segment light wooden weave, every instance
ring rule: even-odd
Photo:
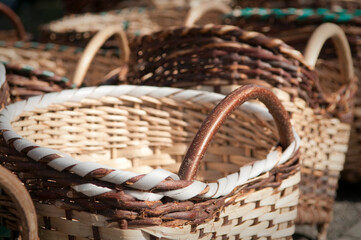
[[[265,238],[280,239],[290,239],[294,231],[294,221],[296,217],[299,192],[297,185],[300,179],[298,156],[298,136],[285,151],[276,144],[280,134],[281,141],[286,136],[294,137],[289,127],[280,129],[279,121],[289,126],[286,115],[276,115],[275,110],[285,112],[280,104],[274,105],[262,99],[278,121],[279,135],[273,120],[266,108],[258,103],[247,103],[230,115],[210,144],[198,171],[197,180],[209,184],[195,197],[196,192],[186,193],[202,182],[183,180],[174,180],[173,174],[148,190],[138,191],[141,186],[159,178],[160,167],[176,173],[189,145],[194,148],[197,143],[190,143],[208,113],[225,96],[200,91],[165,88],[129,86],[125,85],[71,90],[44,95],[11,105],[0,114],[0,122],[2,135],[1,152],[7,155],[1,158],[2,164],[17,174],[24,183],[35,202],[40,229],[39,234],[41,239],[93,238],[98,239],[211,239],[224,238],[261,239]],[[132,175],[123,184],[112,184],[115,180],[106,176],[116,173],[108,168],[116,168],[126,177],[124,170],[147,175]],[[165,194],[160,200],[145,201],[140,198],[144,198]],[[175,200],[185,194],[189,194],[183,201]],[[240,185],[232,188],[236,176]],[[202,142],[204,132],[200,131],[198,136]],[[154,178],[139,182],[153,174]],[[236,90],[242,92],[255,87]],[[272,101],[279,102],[273,94]]]

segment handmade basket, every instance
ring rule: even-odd
[[[0,166],[0,224],[2,237],[6,237],[5,230],[7,230],[8,236],[15,240],[15,235],[17,235],[19,231],[22,239],[30,240],[37,239],[37,219],[34,206],[28,192],[18,178],[6,169]],[[2,110],[9,102],[9,91],[7,83],[5,80],[5,69],[4,65],[0,64],[0,104]],[[4,157],[3,156],[0,145],[0,157]]]
[[[360,34],[361,30],[360,15],[361,13],[359,9],[352,12],[341,11],[330,11],[326,9],[300,9],[296,10],[288,9],[245,9],[243,10],[235,10],[226,18],[226,22],[240,26],[253,31],[261,31],[271,36],[280,38],[289,44],[299,49],[304,49],[308,38],[316,27],[324,22],[332,22],[336,23],[343,29],[346,34],[352,50],[357,77],[361,78],[361,53]],[[361,165],[359,160],[361,156],[361,142],[360,138],[361,126],[361,86],[357,93],[354,114],[354,121],[352,127],[348,153],[343,173],[343,179],[353,182],[361,181]],[[328,72],[339,69],[334,50],[327,45],[322,52],[323,60],[319,62],[319,70]]]
[[[128,8],[95,14],[88,13],[80,15],[70,15],[42,26],[41,29],[40,42],[51,42],[60,44],[82,46],[87,44],[91,37],[106,26],[111,25],[117,25],[122,27],[131,41],[136,36],[150,33],[166,27],[177,26],[183,26],[186,17],[193,9],[188,6],[166,6],[159,8]],[[211,4],[204,4],[201,6],[206,6],[209,10],[206,16],[200,20],[208,22],[215,18],[214,11],[220,16],[219,12],[224,13],[232,11],[228,6],[220,3],[213,3]],[[105,46],[108,47],[113,47],[114,43],[110,40]],[[221,17],[218,21],[221,22]]]
[[[121,73],[117,76],[121,81],[125,76],[127,71],[127,67],[124,63],[128,62],[129,55],[129,51],[127,39],[119,26],[109,26],[96,34],[91,40],[85,49],[53,44],[43,44],[36,42],[0,42],[0,61],[7,62],[22,68],[32,67],[39,69],[46,69],[58,75],[67,77],[77,88],[83,83],[88,86],[92,86],[100,84],[108,74],[116,69]],[[117,35],[117,43],[120,50],[101,50],[96,54],[105,41],[114,35]]]
[[[287,114],[275,95],[265,88],[252,85],[237,89],[222,101],[223,95],[192,90],[122,85],[124,86],[105,86],[65,91],[32,98],[8,106],[0,115],[1,140],[7,157],[2,158],[2,164],[16,173],[26,186],[35,202],[41,239],[93,238],[98,239],[206,239],[217,238],[289,239],[293,233],[299,193],[298,184],[300,177],[298,155],[299,138],[292,130]],[[276,125],[265,107],[257,103],[248,103],[238,108],[244,101],[257,98],[265,104],[274,118]],[[219,100],[220,104],[205,118]],[[211,139],[220,127],[217,137]]]
[[[4,14],[10,20],[13,25],[15,29],[13,30],[1,30],[0,33],[0,41],[7,40],[28,40],[30,37],[26,32],[22,23],[19,17],[8,7],[4,4],[0,2],[0,12]]]
[[[199,89],[224,93],[228,93],[237,86],[253,83],[274,88],[275,93],[281,100],[291,117],[291,121],[299,133],[303,144],[301,148],[302,172],[301,194],[299,205],[298,223],[314,223],[323,224],[331,221],[333,203],[336,192],[339,173],[342,170],[349,137],[353,100],[355,92],[356,79],[353,74],[352,60],[346,39],[339,28],[334,25],[326,25],[315,35],[322,38],[312,40],[309,46],[315,46],[305,60],[300,53],[278,39],[269,38],[259,33],[245,31],[233,26],[218,26],[208,25],[201,27],[194,27],[175,29],[170,29],[141,37],[131,43],[131,52],[128,80],[131,84],[166,86]],[[314,63],[323,44],[328,37],[332,37],[336,42],[336,48],[340,50],[342,73],[334,75],[334,81],[327,75],[329,82],[322,81],[307,62]],[[320,237],[324,236],[325,231],[321,231]],[[323,33],[322,29],[328,33]]]

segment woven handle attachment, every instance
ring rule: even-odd
[[[4,4],[0,2],[0,11],[4,13],[11,21],[15,28],[17,32],[18,38],[23,41],[27,40],[27,35],[24,27],[20,19],[13,10],[12,10]]]
[[[197,21],[204,15],[208,12],[213,11],[217,11],[223,14],[231,12],[232,9],[228,6],[224,4],[219,2],[211,1],[212,2],[203,3],[196,7],[192,7],[188,13],[185,21],[184,26],[185,26],[189,27],[194,25],[196,21]]]
[[[20,180],[8,170],[1,166],[0,167],[0,188],[4,190],[14,204],[19,215],[21,227],[22,227],[21,234],[23,240],[34,240],[38,238],[37,215],[31,198],[29,194],[25,188]]]
[[[97,52],[105,42],[108,39],[114,35],[118,37],[117,38],[120,50],[122,51],[121,60],[122,63],[126,63],[129,61],[130,51],[128,42],[127,37],[123,30],[121,26],[116,25],[110,26],[98,32],[91,40],[86,47],[82,56],[77,65],[73,80],[73,84],[78,87],[82,84],[87,71],[93,59]]]
[[[182,180],[193,180],[196,175],[200,163],[212,139],[222,124],[235,109],[248,100],[259,98],[258,99],[265,104],[275,121],[279,132],[280,140],[280,145],[285,149],[293,142],[294,137],[288,114],[277,97],[267,88],[255,85],[248,85],[236,89],[227,96],[215,107],[202,124],[192,142],[186,154],[179,171],[179,175]]]
[[[333,40],[337,53],[340,65],[343,83],[347,83],[351,81],[354,77],[354,73],[353,62],[350,47],[346,36],[344,32],[340,27],[335,24],[331,23],[324,23],[317,28],[313,33],[308,42],[304,52],[304,56],[306,60],[310,65],[314,67],[319,56],[321,50],[324,44],[327,40],[331,38]]]

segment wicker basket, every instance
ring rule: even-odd
[[[89,43],[85,49],[52,44],[43,44],[36,42],[0,42],[0,61],[7,62],[22,68],[31,67],[39,69],[46,69],[58,75],[68,77],[73,84],[78,87],[83,83],[88,86],[92,86],[100,84],[106,78],[108,74],[116,69],[120,70],[118,76],[119,80],[124,79],[127,71],[127,67],[124,63],[128,62],[129,55],[129,51],[127,39],[119,26],[109,26],[96,34]],[[105,41],[114,35],[117,35],[117,43],[120,50],[105,50],[100,50],[100,53],[96,54]]]
[[[10,105],[0,113],[1,145],[6,156],[1,158],[2,164],[16,173],[24,183],[33,198],[38,216],[40,239],[94,238],[100,239],[206,239],[227,237],[262,239],[266,237],[274,239],[289,239],[294,231],[294,220],[297,214],[299,171],[298,152],[299,138],[292,131],[287,114],[277,98],[264,87],[248,86],[238,89],[223,100],[223,95],[192,90],[184,90],[172,88],[142,87],[124,85],[85,88],[44,95]],[[244,101],[259,98],[269,109],[275,122],[265,107],[257,103],[247,103],[238,108]],[[202,122],[219,100],[223,101],[210,114],[201,127]],[[222,125],[212,142],[212,137],[217,130]],[[177,172],[180,165],[179,176],[171,172]],[[197,180],[193,180],[198,170]]]
[[[15,29],[16,30],[1,30],[0,33],[0,41],[7,40],[27,40],[31,37],[26,32],[22,23],[19,17],[8,7],[4,4],[0,2],[0,12],[4,14],[10,20],[13,25]]]
[[[37,225],[37,219],[34,206],[28,192],[18,178],[6,169],[0,166],[0,225],[8,230],[9,237],[15,240],[15,237],[20,231],[21,239],[28,240],[37,239],[38,232]],[[9,91],[7,83],[5,80],[5,69],[4,65],[0,64],[0,102],[1,110],[9,101]],[[4,231],[1,231],[3,238],[4,236]],[[0,149],[0,155],[3,156],[3,154]]]
[[[181,26],[184,24],[184,20],[191,9],[187,6],[179,6],[175,7],[173,6],[164,6],[160,8],[128,8],[95,14],[70,15],[42,26],[41,29],[40,42],[50,42],[68,45],[84,46],[87,44],[91,37],[106,26],[111,25],[115,25],[122,26],[128,37],[131,41],[136,36],[150,33],[166,27],[177,26]],[[220,3],[218,3],[216,8],[210,9],[209,14],[200,20],[208,22],[215,18],[214,12],[219,14],[215,16],[220,16],[219,12],[226,13],[231,10],[228,6]],[[104,46],[109,47],[113,47],[115,43],[111,40]],[[216,4],[210,4],[211,7]]]
[[[316,27],[323,22],[335,22],[345,31],[352,50],[357,77],[361,78],[361,53],[360,34],[361,30],[360,17],[360,11],[348,12],[343,11],[333,12],[323,9],[314,10],[306,9],[300,9],[296,11],[289,9],[275,9],[271,10],[259,9],[247,9],[248,12],[236,10],[226,20],[226,22],[247,28],[248,30],[261,31],[275,37],[280,38],[289,44],[299,49],[304,49],[308,38]],[[345,168],[342,174],[344,179],[353,182],[361,181],[361,165],[359,160],[361,156],[361,142],[360,138],[361,126],[361,88],[360,86],[356,98],[356,104],[354,112],[354,122],[352,127],[348,153],[347,154]],[[325,70],[327,71],[338,68],[333,49],[327,46],[322,52],[323,58],[328,60],[320,62],[320,70]]]
[[[298,223],[314,223],[323,224],[331,221],[332,209],[340,170],[342,170],[349,137],[350,125],[347,121],[351,121],[353,98],[355,91],[356,79],[353,75],[352,61],[347,43],[339,28],[333,25],[321,27],[335,36],[318,32],[323,37],[333,37],[341,54],[343,79],[348,81],[340,81],[340,73],[335,74],[335,82],[321,82],[316,73],[306,62],[301,54],[278,39],[269,38],[259,33],[244,31],[234,26],[208,26],[166,30],[139,38],[131,44],[132,53],[130,59],[129,80],[130,84],[139,84],[190,88],[227,93],[239,85],[254,83],[269,87],[276,87],[275,92],[290,114],[292,123],[300,134],[302,142],[301,157],[303,163],[301,191],[298,219]],[[318,39],[317,49],[313,49],[313,55],[308,55],[307,61],[315,60],[320,49],[325,39]],[[320,237],[324,236],[325,231],[321,231]]]

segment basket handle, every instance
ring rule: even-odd
[[[0,2],[0,11],[4,13],[11,21],[17,32],[17,33],[19,40],[23,41],[27,40],[27,35],[24,27],[18,15],[10,8],[4,4]]]
[[[124,52],[121,56],[121,61],[126,63],[129,61],[130,51],[127,37],[123,30],[121,26],[115,25],[105,28],[97,33],[91,40],[86,47],[83,54],[78,63],[74,75],[73,79],[73,83],[77,88],[81,85],[83,81],[87,71],[93,59],[97,52],[105,42],[108,39],[114,35],[116,35],[118,40],[119,48]]]
[[[213,1],[209,1],[206,3],[201,4],[196,7],[192,7],[188,13],[186,17],[186,19],[184,23],[184,26],[190,27],[194,25],[196,21],[198,21],[202,16],[208,12],[213,11],[217,11],[223,14],[231,12],[232,9],[228,6],[220,2]]]
[[[185,156],[178,173],[182,180],[193,180],[196,175],[200,163],[212,139],[222,124],[235,109],[248,100],[259,98],[258,99],[265,104],[275,121],[279,132],[280,140],[280,145],[285,149],[293,142],[294,138],[292,127],[289,120],[289,116],[277,96],[270,90],[264,87],[252,84],[241,87],[233,91],[227,96],[215,107],[202,124],[192,142]]]
[[[22,240],[31,240],[38,239],[38,234],[37,217],[34,205],[30,196],[26,189],[18,178],[8,170],[0,165],[0,186],[6,193],[11,199],[14,204],[15,202],[16,210],[18,211],[21,223],[22,229]]]
[[[350,47],[346,36],[342,28],[332,23],[324,23],[319,26],[313,33],[310,38],[305,49],[304,54],[305,59],[310,65],[314,67],[319,56],[319,54],[325,42],[330,38],[333,40],[337,53],[340,65],[343,83],[347,83],[354,77],[354,73],[353,62]]]

